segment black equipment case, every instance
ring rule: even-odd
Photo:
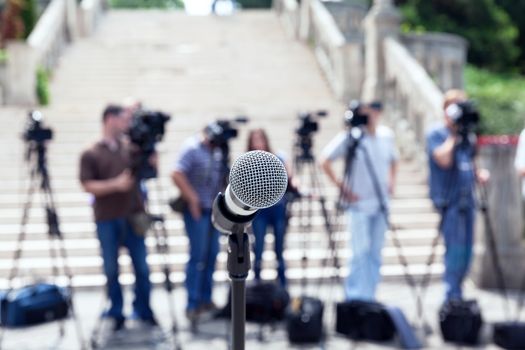
[[[317,298],[303,296],[303,297],[292,299],[287,314],[287,329],[289,342],[294,344],[317,343],[321,341],[323,337],[323,318],[324,306],[322,301]]]

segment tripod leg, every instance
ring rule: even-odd
[[[318,191],[319,201],[324,221],[325,230],[327,234],[330,252],[330,258],[332,259],[335,270],[332,274],[332,278],[338,283],[340,282],[340,268],[338,256],[336,243],[334,239],[334,235],[332,227],[326,207],[326,201],[324,196],[322,192],[321,182],[318,174],[315,167],[316,166],[314,162],[310,162],[311,171],[312,187]]]
[[[173,299],[173,284],[170,278],[171,272],[168,259],[169,255],[169,241],[168,232],[164,221],[164,217],[162,216],[160,221],[154,224],[154,234],[156,241],[156,247],[157,251],[162,257],[162,268],[165,278],[164,284],[167,295],[168,305],[171,321],[171,333],[172,333],[174,349],[178,350],[182,349],[178,335],[178,328],[175,305]],[[161,201],[163,201],[164,193],[159,179],[155,179],[156,189],[158,195]]]
[[[303,294],[306,293],[307,280],[306,271],[308,263],[307,252],[308,247],[306,237],[308,237],[311,230],[311,207],[307,198],[299,198],[298,204],[299,212],[298,214],[300,231],[302,236],[302,246],[301,271],[301,289]],[[305,175],[303,172],[303,168],[301,160],[296,156],[294,163],[294,174],[299,177],[301,184],[304,184]],[[305,215],[305,205],[309,205],[306,211],[307,215]],[[308,220],[307,225],[304,220],[307,216]]]
[[[59,225],[58,218],[54,201],[53,194],[50,184],[49,178],[43,178],[43,199],[46,204],[46,211],[48,222],[49,232],[50,253],[52,260],[56,262],[53,267],[53,273],[56,279],[58,278],[59,270],[58,263],[59,255],[62,260],[63,270],[68,282],[69,293],[68,304],[71,316],[74,322],[78,340],[81,349],[85,349],[86,346],[80,321],[76,314],[74,306],[73,279],[73,274],[68,262],[68,257],[63,236],[60,230]],[[65,332],[65,319],[61,323],[61,334]]]
[[[170,329],[173,337],[174,349],[182,349],[177,335],[178,333],[178,326],[177,324],[175,306],[173,300],[173,285],[170,278],[170,271],[168,259],[169,253],[169,248],[167,235],[167,231],[163,222],[158,222],[157,225],[161,226],[160,228],[156,227],[153,228],[155,239],[156,237],[156,248],[158,253],[162,256],[163,264],[162,268],[165,278],[164,285],[167,295],[168,308],[169,310],[171,321],[171,325]]]
[[[13,257],[13,262],[8,278],[8,294],[13,288],[13,281],[18,272],[19,267],[19,263],[22,252],[22,245],[26,238],[26,227],[28,220],[29,216],[29,212],[32,206],[32,201],[35,190],[36,184],[35,185],[36,177],[36,167],[30,171],[29,187],[27,191],[26,200],[23,207],[23,211],[21,220],[20,225],[20,232],[17,239],[16,248]],[[2,349],[2,345],[6,331],[6,327],[0,327],[0,349]]]

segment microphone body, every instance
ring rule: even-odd
[[[214,202],[212,210],[212,222],[216,229],[223,233],[232,233],[236,227],[242,227],[249,226],[257,213],[258,209],[266,208],[274,205],[284,196],[288,182],[287,174],[283,163],[273,154],[262,151],[251,151],[240,156],[233,164],[230,172],[229,183],[224,194],[219,193]]]

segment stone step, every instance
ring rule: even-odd
[[[415,215],[409,213],[407,214],[400,214],[392,215],[391,220],[392,225],[398,229],[408,229],[429,228],[436,227],[439,221],[438,215],[434,213]],[[65,234],[72,232],[76,232],[95,231],[95,225],[92,221],[88,221],[69,222],[65,221],[60,225],[61,231]],[[324,227],[325,221],[323,216],[313,216],[309,221],[305,218],[292,217],[289,222],[290,227],[296,227],[301,224],[306,225],[310,224],[313,232],[314,230],[324,231]],[[25,225],[27,234],[46,233],[48,229],[47,224],[41,223],[34,223],[32,222]],[[20,223],[14,223],[12,224],[0,223],[0,235],[16,233],[20,231]],[[168,217],[165,223],[167,230],[180,230],[184,227],[181,218],[172,218]],[[337,222],[330,222],[333,224],[346,225],[346,221],[344,217],[340,217]]]
[[[77,197],[73,196],[69,196],[69,201],[60,203],[62,204],[57,210],[61,216],[87,217],[91,217],[92,210],[89,205],[91,196],[88,194],[80,192]],[[390,204],[390,209],[392,213],[428,213],[434,211],[431,203],[428,199],[400,198],[394,198]],[[20,195],[21,199],[16,206],[8,201],[15,198],[15,196],[7,196],[5,201],[0,203],[0,209],[3,203],[5,207],[0,210],[0,221],[4,219],[14,219],[19,218],[22,214],[25,202],[26,194]],[[306,196],[303,200],[293,203],[292,212],[296,215],[309,212],[316,214],[321,212],[321,205],[318,199],[310,200]],[[164,211],[166,210],[165,204],[173,195],[165,193],[161,194],[162,198],[157,197],[159,193],[150,192],[151,205],[153,212]],[[44,214],[41,198],[37,196],[32,203],[30,214],[30,219],[41,218]],[[337,200],[335,196],[325,197],[325,207],[329,213],[334,212]],[[165,185],[160,185],[164,188],[169,188]],[[73,191],[68,193],[74,193]]]
[[[92,248],[86,255],[76,254],[68,254],[68,263],[75,271],[79,272],[77,268],[101,266],[101,259],[96,248]],[[20,267],[25,270],[44,269],[51,267],[52,261],[49,256],[49,250],[47,255],[39,256],[22,256],[20,260]],[[431,251],[430,244],[423,246],[404,246],[402,250],[408,261],[418,263],[426,260]],[[310,247],[306,250],[308,262],[314,266],[331,255],[328,246],[328,241],[323,244],[314,248]],[[284,252],[285,260],[290,264],[299,263],[304,253],[303,248],[287,248]],[[186,264],[188,255],[185,249],[180,251],[170,251],[169,256],[169,264],[174,266]],[[384,264],[390,264],[396,262],[398,258],[398,249],[393,246],[385,246],[383,250]],[[158,255],[153,247],[148,257],[148,261],[151,266],[156,266],[162,264],[163,255]],[[272,249],[267,249],[263,255],[264,263],[275,264],[275,255]],[[0,258],[0,271],[9,269],[12,264],[12,257],[8,256]],[[337,250],[339,259],[345,261],[350,258],[352,254],[349,249],[343,247]],[[226,263],[226,239],[221,239],[222,252],[219,253],[218,262],[221,264]],[[121,255],[121,264],[127,266],[131,264],[128,255]],[[443,255],[443,246],[438,245],[436,252],[437,257]]]
[[[86,256],[99,254],[99,243],[95,233],[76,233],[67,235],[63,242],[69,256]],[[314,231],[310,232],[303,232],[291,229],[287,232],[285,241],[287,249],[309,249],[313,247],[328,247],[329,235],[325,232]],[[437,233],[434,229],[413,231],[396,231],[395,235],[404,247],[413,248],[429,245]],[[49,257],[49,248],[55,245],[43,234],[32,234],[21,245],[24,256],[31,257]],[[169,233],[167,244],[171,253],[176,253],[186,252],[188,248],[188,240],[184,231],[178,231]],[[11,258],[18,246],[18,235],[14,234],[9,236],[1,234],[0,258]],[[348,245],[349,234],[345,231],[336,231],[331,235],[338,249],[346,249]],[[156,249],[156,240],[151,232],[145,242],[152,252]],[[265,250],[273,250],[274,238],[272,234],[267,234],[265,241]],[[393,246],[394,233],[388,233],[386,237],[385,246]]]
[[[334,268],[315,268],[311,267],[306,270],[299,268],[290,268],[286,270],[287,277],[291,283],[295,283],[300,282],[302,278],[306,278],[309,284],[314,283],[331,283],[331,277],[336,275]],[[410,274],[419,281],[429,270],[431,274],[431,281],[436,281],[440,279],[443,272],[444,268],[442,263],[435,263],[428,268],[425,264],[412,264],[410,267]],[[101,274],[73,275],[73,286],[81,288],[103,287],[105,284],[105,277]],[[382,265],[381,270],[382,280],[386,282],[400,281],[404,281],[404,268],[400,265]],[[178,287],[182,287],[185,279],[185,272],[170,272],[170,280]],[[229,282],[228,271],[221,270],[214,273],[214,281],[217,283]],[[121,273],[119,279],[123,285],[133,285],[135,276],[131,273]],[[157,285],[161,285],[165,280],[165,274],[160,272],[154,272],[150,274],[150,280]],[[26,285],[34,281],[34,277],[18,277],[13,280],[13,286],[19,286]],[[262,269],[261,276],[263,279],[272,280],[276,278],[276,274],[275,269]],[[6,278],[0,278],[0,289],[7,289],[9,285]],[[64,276],[59,276],[55,281],[60,285],[67,285],[67,280]],[[340,278],[345,278],[348,273],[347,267],[342,267],[339,272]],[[247,279],[251,280],[253,277],[252,272]]]

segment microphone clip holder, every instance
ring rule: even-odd
[[[251,266],[250,259],[250,248],[248,235],[244,232],[244,228],[240,226],[240,231],[234,232],[228,237],[228,247],[227,268],[229,276],[232,280],[246,279]]]
[[[245,345],[246,304],[246,290],[245,292],[246,281],[251,266],[249,238],[245,230],[257,213],[247,216],[241,216],[233,214],[227,210],[224,195],[220,192],[213,203],[212,218],[212,222],[217,229],[224,234],[228,234],[228,244],[227,267],[232,289],[231,297],[232,333],[232,350],[245,350]]]

